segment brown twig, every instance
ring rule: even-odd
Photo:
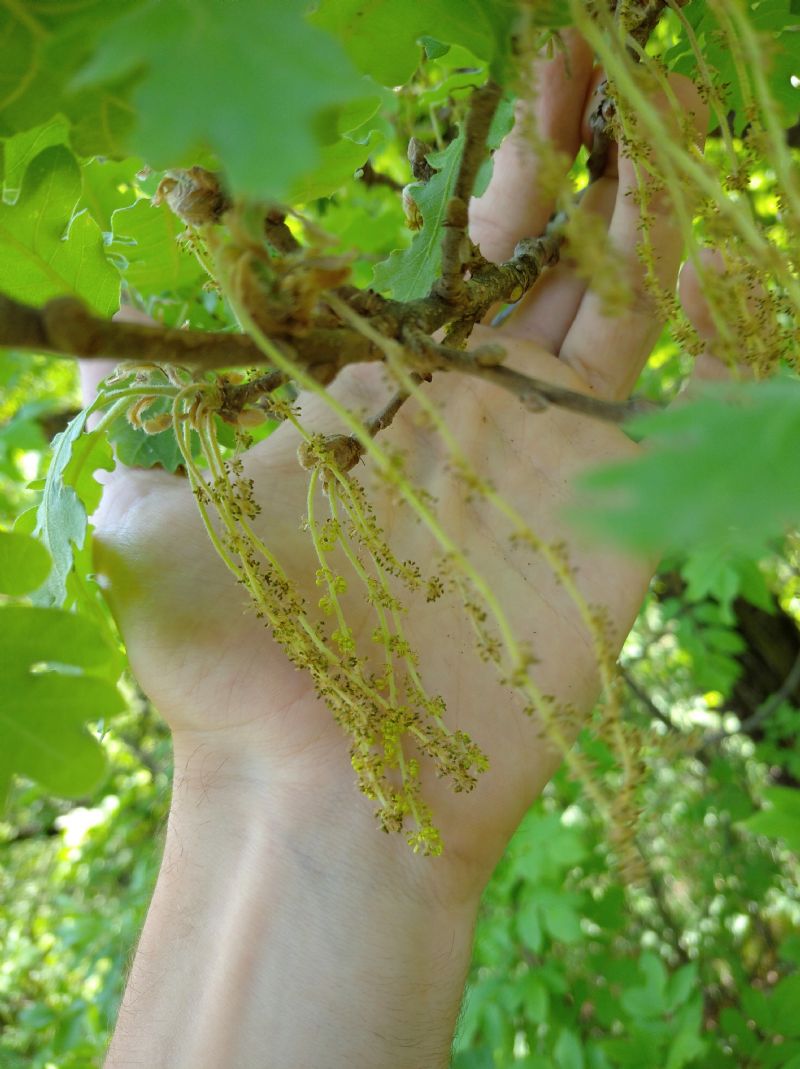
[[[539,412],[554,406],[608,422],[622,423],[636,415],[652,410],[655,406],[641,399],[636,398],[623,402],[607,401],[524,374],[502,365],[502,347],[495,345],[488,345],[466,352],[439,345],[427,338],[428,344],[420,347],[424,352],[424,359],[430,362],[430,370],[454,371],[487,381],[511,393],[530,411]]]
[[[265,399],[276,389],[288,382],[288,378],[282,371],[272,370],[245,383],[236,383],[226,382],[222,384],[223,402],[218,411],[221,418],[229,422],[235,423],[242,410],[249,406],[263,404]]]
[[[594,182],[604,174],[607,167],[610,150],[614,140],[611,131],[611,126],[615,113],[615,103],[608,93],[608,82],[604,78],[595,89],[597,102],[589,117],[588,123],[592,136],[592,145],[587,161],[590,182]],[[635,3],[615,3],[615,15],[621,28],[640,48],[644,47],[667,5],[667,0],[639,0]],[[629,53],[635,62],[640,61],[637,49],[629,48]]]
[[[442,257],[441,276],[435,286],[435,292],[450,304],[457,300],[463,290],[463,265],[468,256],[467,238],[468,218],[468,207],[479,169],[488,151],[486,143],[491,123],[503,94],[500,86],[490,81],[473,91],[465,125],[464,146],[452,195],[446,207],[446,218],[442,243]]]
[[[376,415],[366,422],[366,428],[371,437],[375,437],[379,432],[389,427],[400,409],[410,395],[406,390],[399,390]],[[410,377],[414,384],[418,384],[424,381],[424,377],[417,373],[412,373]]]
[[[80,299],[73,297],[56,298],[37,309],[0,294],[0,347],[23,349],[85,359],[104,359],[150,363],[167,363],[204,369],[263,366],[270,360],[247,334],[182,330],[104,319],[94,315]],[[336,327],[309,329],[296,337],[288,326],[274,341],[291,345],[295,356],[320,382],[329,383],[341,368],[350,363],[381,360],[381,353],[356,332]]]
[[[386,187],[399,194],[403,188],[403,184],[386,174],[375,170],[370,160],[367,160],[358,173],[358,177],[367,187],[382,186]]]
[[[266,239],[277,251],[285,254],[300,250],[301,246],[285,222],[285,214],[276,208],[266,213],[264,226]]]

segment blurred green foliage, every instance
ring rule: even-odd
[[[800,754],[798,747],[799,681],[789,687],[800,647],[800,546],[784,530],[796,520],[797,388],[774,380],[742,390],[736,411],[712,395],[652,422],[659,447],[626,483],[615,472],[597,477],[630,497],[607,521],[633,543],[670,549],[623,655],[627,715],[645,731],[647,774],[637,835],[645,866],[642,880],[631,884],[612,865],[601,822],[577,784],[561,772],[516,834],[484,897],[467,994],[455,1043],[452,1069],[800,1069]],[[121,279],[127,300],[167,325],[229,330],[235,324],[167,209],[150,204],[159,177],[142,166],[224,159],[236,189],[290,194],[332,255],[357,251],[352,281],[366,287],[375,276],[402,295],[423,293],[437,269],[429,219],[452,176],[465,100],[490,63],[504,67],[507,5],[448,0],[322,1],[312,28],[294,4],[243,2],[220,40],[212,3],[32,3],[0,11],[0,32],[7,47],[0,76],[3,200],[0,210],[0,291],[38,303],[59,293],[80,293],[104,314],[115,309]],[[0,830],[0,1069],[85,1069],[100,1063],[157,870],[171,774],[168,733],[129,679],[123,714],[91,721],[85,744],[105,754],[106,779],[94,790],[91,775],[71,801],[55,798],[30,779],[15,779]],[[0,351],[0,616],[46,577],[22,536],[35,526],[51,444],[78,409],[75,369],[67,361]],[[786,122],[797,114],[796,60],[784,46],[798,20],[788,0],[754,0],[747,11],[777,47],[770,74]],[[413,240],[406,230],[398,188],[411,179],[402,146],[413,135],[436,147],[440,173],[421,197],[425,227]],[[694,0],[685,9],[742,129],[734,58],[721,47],[711,6]],[[674,336],[664,332],[639,387],[656,402],[672,399],[692,362]],[[121,459],[176,466],[174,442],[128,429],[115,444]],[[767,233],[781,228],[774,169],[762,159],[746,193]],[[69,601],[80,597],[69,585],[90,572],[89,541],[51,547]],[[674,13],[660,31],[668,65],[690,73],[693,61]],[[537,24],[555,29],[570,22],[568,2],[529,3]],[[612,787],[619,771],[588,731],[579,743]],[[387,182],[347,181],[367,160]],[[93,590],[84,603],[98,627],[109,628]],[[661,490],[651,511],[641,506],[641,491],[656,484]],[[10,665],[17,656],[8,627],[0,651]],[[384,30],[378,31],[354,20],[365,8]],[[82,507],[90,510],[97,491],[85,482]]]

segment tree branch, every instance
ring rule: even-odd
[[[453,193],[447,205],[444,235],[442,245],[442,261],[441,276],[435,286],[435,292],[452,304],[460,296],[463,286],[464,247],[467,242],[468,207],[479,169],[487,153],[487,139],[490,127],[502,95],[500,86],[491,81],[473,91],[466,120],[464,145]]]

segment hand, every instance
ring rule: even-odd
[[[471,626],[457,597],[409,599],[405,627],[429,692],[445,696],[449,726],[467,731],[488,756],[491,765],[470,794],[455,794],[423,766],[424,792],[444,840],[444,856],[433,859],[412,855],[401,836],[382,836],[372,817],[372,804],[355,791],[346,736],[314,693],[310,679],[293,668],[214,554],[185,481],[159,471],[127,471],[113,479],[95,516],[97,559],[138,680],[174,731],[176,791],[188,799],[180,819],[181,844],[166,852],[172,867],[202,836],[203,821],[218,826],[214,849],[229,858],[231,828],[249,843],[271,821],[291,826],[291,870],[317,853],[341,876],[343,928],[366,924],[375,907],[369,889],[379,880],[390,929],[397,921],[401,942],[408,943],[412,921],[403,922],[401,902],[417,901],[428,915],[463,916],[451,945],[456,991],[468,961],[471,921],[478,897],[515,827],[562,760],[515,693],[498,685],[495,668],[477,658]],[[543,542],[566,542],[585,602],[605,607],[619,648],[632,624],[650,576],[648,564],[582,545],[561,517],[575,476],[590,467],[634,454],[635,448],[618,428],[554,408],[532,415],[507,393],[481,381],[437,375],[426,388],[471,463],[521,514]],[[442,524],[486,578],[519,636],[529,641],[538,660],[533,672],[539,690],[588,715],[599,689],[594,649],[573,602],[542,560],[523,547],[512,547],[507,527],[484,500],[468,501],[437,435],[420,423],[411,401],[381,437],[405,453],[410,479],[436,497]],[[628,395],[662,327],[644,296],[631,313],[610,320],[566,260],[537,284],[504,331],[476,328],[472,343],[502,342],[509,366],[537,377],[609,398]],[[301,532],[308,476],[297,464],[297,433],[286,424],[245,456],[245,467],[262,507],[258,531],[313,607],[321,594],[314,581],[317,563],[307,534]],[[507,256],[518,238],[541,232],[553,206],[537,189],[538,160],[518,133],[497,152],[495,176],[486,196],[473,204],[472,235],[487,255]],[[537,107],[544,132],[555,131],[570,160],[580,146],[594,73],[588,47],[573,36],[568,57],[537,67],[542,87]],[[636,248],[638,211],[628,196],[634,181],[631,164],[620,158],[585,196],[581,211],[600,212],[640,294],[644,293]],[[407,507],[398,505],[367,465],[357,470],[396,555],[428,569],[441,550]],[[390,394],[380,368],[366,365],[342,372],[332,389],[344,403],[373,415]],[[682,250],[665,204],[652,230],[664,283],[673,286]],[[368,643],[373,624],[353,584],[343,603],[358,642]],[[302,422],[314,431],[340,431],[335,418],[313,398],[302,399]],[[702,108],[688,85],[677,86],[685,104],[699,115]],[[160,935],[151,933],[148,954],[158,956]],[[438,1013],[449,1029],[453,1008]],[[373,1054],[371,1064],[400,1066]],[[296,1060],[273,1064],[312,1064],[306,1054]],[[263,817],[249,803],[257,797]]]
[[[297,672],[249,608],[244,594],[217,559],[200,522],[187,482],[159,471],[126,471],[112,482],[96,518],[98,559],[138,680],[175,732],[176,750],[210,775],[219,761],[245,751],[264,778],[325,799],[322,787],[369,811],[370,803],[353,796],[347,739],[324,705],[314,698],[311,678]],[[546,543],[567,541],[583,597],[590,605],[606,605],[618,646],[626,638],[649,578],[648,564],[610,556],[580,545],[561,518],[573,480],[583,469],[633,453],[635,447],[614,427],[553,408],[541,415],[525,412],[514,398],[485,383],[439,375],[427,389],[476,470],[489,479]],[[446,697],[449,724],[467,731],[490,757],[490,768],[470,795],[457,795],[429,773],[425,789],[445,842],[445,856],[437,871],[463,863],[476,885],[482,885],[526,809],[552,774],[562,755],[544,743],[517,695],[498,685],[495,668],[476,657],[470,624],[456,596],[430,605],[421,596],[410,600],[406,628],[430,692]],[[387,444],[404,450],[412,481],[436,496],[443,525],[487,578],[519,635],[529,640],[540,663],[533,672],[541,692],[587,713],[597,697],[598,681],[591,639],[568,596],[541,559],[524,547],[511,548],[506,528],[484,500],[466,501],[462,486],[446,469],[446,453],[436,434],[420,426],[411,402],[382,434]],[[542,278],[503,332],[477,328],[473,342],[498,341],[508,349],[507,364],[537,377],[614,399],[627,396],[661,328],[647,301],[627,315],[609,319],[566,260]],[[256,528],[313,607],[321,594],[314,581],[317,564],[308,536],[300,531],[308,477],[296,462],[297,433],[286,425],[245,456],[263,511]],[[537,192],[538,162],[525,141],[523,121],[497,154],[495,178],[486,196],[473,203],[472,236],[489,255],[506,256],[520,236],[541,232],[553,205]],[[573,37],[569,54],[546,66],[537,109],[543,133],[558,131],[559,146],[570,160],[579,148],[595,79],[588,47]],[[628,195],[635,181],[631,164],[623,158],[586,193],[581,210],[608,217],[610,234],[640,291],[642,270],[636,253],[638,211]],[[368,487],[371,501],[398,557],[429,565],[441,551],[408,508],[395,504],[367,465],[354,472]],[[381,369],[359,366],[342,373],[333,390],[344,403],[374,414],[388,396]],[[673,285],[682,248],[668,212],[664,211],[653,231],[664,281]],[[362,645],[374,626],[354,582],[345,608]],[[324,407],[309,397],[301,405],[304,425],[325,432],[343,429]],[[689,85],[680,86],[688,107],[700,110]]]

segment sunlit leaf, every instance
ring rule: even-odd
[[[0,800],[4,799],[13,772],[35,779],[52,792],[72,798],[91,791],[101,782],[106,767],[102,749],[83,726],[87,720],[111,716],[123,708],[124,702],[116,687],[92,674],[113,655],[93,622],[60,609],[5,604],[0,607],[0,735],[4,741],[0,751]]]
[[[96,469],[113,470],[114,464],[109,441],[103,432],[84,432],[87,415],[84,410],[71,421],[67,428],[53,439],[53,454],[37,516],[36,534],[48,549],[53,560],[53,568],[47,581],[36,593],[37,604],[62,606],[67,594],[67,578],[73,567],[75,549],[83,547],[87,529],[87,517],[98,505],[102,491],[93,474]]]
[[[517,6],[509,0],[495,0],[490,4],[477,0],[394,0],[323,0],[314,18],[315,23],[326,28],[339,38],[357,67],[386,86],[400,85],[407,81],[420,61],[422,53],[420,42],[434,39],[438,44],[463,45],[479,58],[490,62],[498,75],[505,69],[511,37],[511,28],[517,13]]]
[[[14,531],[0,531],[0,593],[13,596],[18,596],[30,593],[42,585],[50,572],[51,562],[47,551],[39,541],[27,535]]]
[[[14,205],[0,204],[0,290],[7,295],[38,305],[53,297],[69,294],[81,296],[99,313],[109,316],[118,306],[119,275],[106,259],[101,232],[88,212],[72,215],[81,194],[81,179],[79,165],[69,150],[62,146],[53,146],[40,153],[27,168],[21,192]]]

